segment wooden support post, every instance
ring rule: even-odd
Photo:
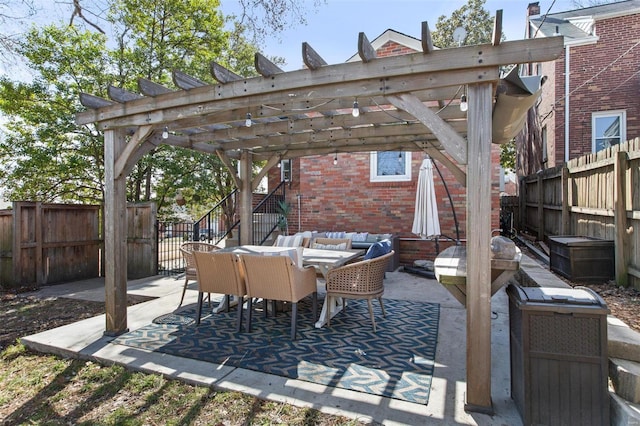
[[[491,265],[490,250],[491,228],[491,192],[492,88],[490,82],[468,86],[468,149],[466,222],[467,250],[467,354],[466,360],[467,380],[467,390],[465,410],[492,414],[491,385]]]
[[[240,239],[239,243],[242,245],[253,244],[252,198],[252,154],[248,151],[242,151],[240,159],[240,180],[241,184],[240,193]]]
[[[569,191],[569,170],[565,165],[561,171],[562,201],[561,224],[560,233],[563,235],[567,235],[571,234],[570,208],[570,204],[571,200],[569,197],[570,192]]]
[[[127,326],[127,244],[126,175],[117,177],[115,173],[115,166],[126,145],[125,134],[124,130],[106,130],[104,138],[105,197],[104,211],[105,281],[105,289],[106,335],[117,335],[128,331]]]
[[[629,242],[629,238],[627,232],[627,205],[625,197],[625,183],[628,160],[628,153],[624,151],[616,152],[614,160],[614,212],[615,234],[614,238],[615,262],[615,278],[617,284],[624,287],[628,287]]]

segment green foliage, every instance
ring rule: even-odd
[[[468,0],[467,4],[454,11],[450,17],[440,16],[437,21],[432,36],[434,45],[440,48],[458,47],[458,41],[454,39],[454,31],[458,28],[464,28],[466,32],[466,37],[459,43],[462,45],[471,45],[487,43],[491,41],[493,30],[493,19],[489,12],[483,8],[486,0]]]
[[[84,109],[79,103],[79,95],[84,92],[107,98],[107,87],[113,85],[137,93],[137,78],[142,77],[172,87],[171,72],[177,69],[205,81],[211,81],[209,66],[212,60],[246,76],[253,72],[252,62],[256,48],[245,40],[242,27],[236,25],[232,31],[225,30],[225,19],[219,10],[219,0],[167,0],[160,2],[153,0],[109,0],[108,14],[100,17],[112,25],[114,39],[110,40],[103,34],[63,23],[32,28],[19,44],[19,50],[35,77],[31,82],[13,81],[9,78],[0,79],[0,111],[7,119],[4,136],[0,141],[0,183],[7,199],[58,202],[102,203],[104,198],[103,133],[93,125],[77,126],[74,121],[76,113]],[[234,189],[233,181],[227,169],[217,157],[167,146],[161,146],[141,159],[128,176],[127,197],[129,201],[157,201],[160,217],[176,215],[174,201],[176,191],[181,190],[188,200],[187,212],[195,217]]]
[[[515,139],[513,139],[507,143],[501,145],[500,158],[500,163],[503,168],[508,171],[516,171],[516,153],[517,155]]]
[[[278,219],[278,223],[277,225],[281,232],[288,235],[288,216],[291,211],[291,205],[285,200],[279,200],[277,207],[277,212],[280,216]]]

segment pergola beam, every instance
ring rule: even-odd
[[[310,93],[306,90],[310,85],[319,89],[327,85],[348,85],[352,82],[357,86],[362,83],[361,91],[370,96],[379,94],[379,90],[386,91],[389,83],[393,81],[393,76],[409,78],[414,75],[434,73],[440,71],[452,72],[456,70],[492,67],[497,67],[501,65],[555,60],[562,52],[563,37],[548,37],[550,38],[522,40],[502,43],[498,46],[486,45],[437,50],[431,53],[428,61],[423,60],[422,53],[383,58],[369,63],[351,62],[329,66],[323,66],[313,70],[299,70],[272,76],[266,85],[263,77],[256,77],[223,85],[217,90],[212,90],[208,87],[195,88],[188,92],[177,92],[158,94],[152,105],[148,99],[128,102],[126,107],[121,104],[77,114],[76,124],[107,121],[119,117],[127,117],[138,112],[148,113],[152,110],[183,108],[193,104],[192,113],[203,114],[208,112],[197,109],[197,105],[223,99],[238,99],[244,96],[250,97],[259,94],[268,94],[277,92],[290,93],[299,98],[307,97]],[[358,96],[360,91],[351,89],[345,96]],[[434,85],[429,80],[422,82],[422,89]],[[336,75],[351,76],[348,80],[336,79]],[[476,82],[486,80],[486,76],[478,75]],[[420,90],[420,87],[408,87],[406,91]],[[376,90],[368,88],[372,83]],[[261,101],[256,104],[270,103]],[[304,89],[298,93],[296,89]],[[246,105],[246,99],[241,103]],[[320,96],[326,98],[331,96]]]
[[[386,98],[397,107],[405,110],[413,115],[428,128],[435,135],[445,148],[448,154],[460,164],[467,164],[467,152],[466,141],[456,132],[454,128],[435,114],[418,99],[414,96],[409,94],[404,94],[400,96],[390,96]]]

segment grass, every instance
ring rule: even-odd
[[[7,425],[33,424],[40,425],[277,425],[358,425],[364,422],[322,413],[317,410],[264,400],[237,392],[221,391],[214,388],[192,385],[158,375],[130,371],[119,365],[104,365],[86,360],[69,359],[29,351],[18,340],[5,346],[0,353],[0,424]],[[38,310],[40,321],[36,322],[37,331],[44,328],[42,318],[47,318],[52,324],[61,325],[47,312],[61,312],[67,315],[83,302],[68,299],[46,300],[14,298],[10,303],[0,303],[0,321],[12,318],[14,327],[20,327],[24,336],[34,332],[28,325],[34,323],[32,313]],[[26,321],[20,325],[20,318]]]

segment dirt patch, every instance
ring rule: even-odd
[[[34,296],[25,296],[18,294],[0,294],[0,301],[1,306],[0,313],[0,352],[13,343],[19,338],[95,316],[105,313],[105,302],[100,302],[63,298],[49,298],[41,299]],[[127,302],[129,306],[146,301],[152,298],[142,296],[128,295]]]

